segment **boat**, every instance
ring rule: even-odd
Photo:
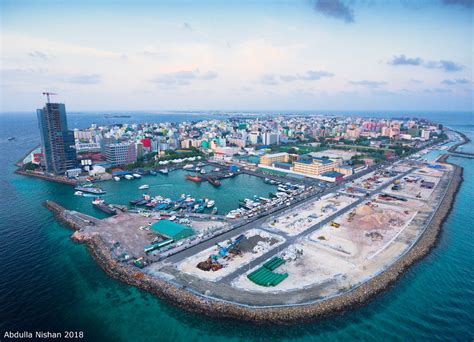
[[[139,186],[139,190],[142,190],[149,189],[149,185],[148,184],[144,184],[144,185]]]
[[[215,205],[215,201],[213,200],[209,200],[206,205],[207,208],[211,208]]]
[[[220,172],[220,168],[216,168],[215,167],[214,172]]]
[[[157,171],[160,172],[162,174],[168,174],[169,172],[168,168],[163,168],[165,169],[161,169]]]
[[[192,175],[188,174],[184,177],[188,180],[190,180],[194,182],[202,182],[203,179],[200,176],[196,175]]]
[[[120,181],[120,177],[115,176],[112,178],[116,181]]]
[[[210,183],[214,186],[217,187],[221,186],[221,182],[218,180],[212,177],[208,177],[207,179],[209,183]]]
[[[150,170],[150,175],[156,176],[157,174],[157,172],[153,170]]]
[[[10,137],[9,136],[8,141],[12,141],[15,140],[15,137]]]
[[[184,170],[188,169],[192,169],[193,168],[193,164],[187,164],[183,166],[183,169],[186,169]]]
[[[197,209],[196,208],[196,213],[201,213],[203,212],[205,208],[204,209],[204,205],[199,205]]]
[[[200,162],[196,165],[199,167],[205,166],[205,164],[201,162]]]
[[[106,204],[105,204],[104,200],[99,197],[92,201],[92,206],[97,209],[102,211],[108,214],[115,215],[116,213],[116,209],[112,208]]]
[[[74,195],[78,196],[82,196],[85,194],[81,191],[76,191],[75,190]]]
[[[97,187],[87,186],[76,186],[75,189],[76,191],[80,191],[84,193],[91,193],[97,195],[101,195],[106,193],[107,192],[102,189]]]
[[[205,169],[201,169],[200,172],[201,174],[205,174],[206,173]]]
[[[217,207],[214,207],[211,212],[212,215],[214,215],[218,213],[218,211]]]
[[[131,180],[135,178],[131,175],[128,174],[124,176],[127,180]]]
[[[141,175],[137,173],[133,173],[132,176],[137,179],[140,179],[142,176]]]

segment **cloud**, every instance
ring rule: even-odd
[[[265,74],[260,77],[260,83],[268,85],[276,85],[279,83],[277,79],[277,75],[273,74]]]
[[[97,84],[101,82],[101,76],[97,74],[80,74],[78,75],[74,75],[69,77],[65,79],[65,82],[77,84],[85,84],[83,85],[90,84]]]
[[[48,58],[48,56],[44,53],[40,51],[36,50],[35,51],[29,52],[28,55],[33,58],[44,60],[47,60]]]
[[[441,2],[445,5],[458,5],[463,7],[470,8],[474,7],[474,1],[472,0],[444,0]]]
[[[183,24],[183,29],[186,30],[190,31],[194,31],[193,27],[189,24],[189,23],[185,22]]]
[[[420,84],[424,82],[421,80],[414,79],[410,79],[410,82],[416,84]]]
[[[171,86],[177,86],[188,85],[192,82],[198,80],[211,80],[217,78],[218,74],[214,71],[209,71],[205,73],[201,73],[198,68],[195,70],[186,70],[169,73],[162,74],[150,80],[151,82]]]
[[[362,80],[360,81],[352,81],[348,82],[354,85],[361,86],[363,86],[369,88],[378,88],[386,84],[386,82],[376,81]]]
[[[441,83],[447,85],[467,84],[469,83],[469,80],[465,79],[457,79],[449,80],[451,79],[446,79],[441,82]]]
[[[447,72],[454,72],[459,71],[464,69],[464,66],[463,66],[452,61],[446,60],[442,60],[438,61],[430,61],[424,64],[425,67],[431,69],[441,69]]]
[[[441,88],[433,88],[431,89],[424,89],[424,91],[425,93],[436,94],[450,93],[453,92],[449,89]]]
[[[280,82],[292,82],[300,80],[305,81],[314,81],[319,80],[324,77],[331,77],[335,75],[327,71],[309,70],[302,74],[286,74],[282,75],[274,74],[265,74],[261,76],[260,81],[261,83],[271,85],[275,85]]]
[[[419,57],[413,58],[406,57],[403,53],[399,56],[393,56],[392,60],[389,61],[388,64],[396,66],[405,65],[418,66],[422,66],[429,69],[440,69],[446,72],[453,72],[463,70],[465,67],[453,61],[448,60],[430,61],[424,62],[422,58]]]
[[[326,16],[331,17],[345,21],[346,23],[350,23],[354,22],[354,17],[353,10],[342,2],[341,0],[316,0],[314,6],[315,11],[319,12]]]
[[[298,78],[304,80],[318,80],[322,78],[323,77],[331,77],[335,75],[331,73],[324,71],[320,71],[308,70],[305,75],[301,76],[302,75],[298,75]]]
[[[388,62],[388,64],[395,65],[415,65],[413,66],[421,65],[423,61],[422,59],[418,57],[416,58],[408,58],[403,54],[399,56],[393,56],[392,60]]]

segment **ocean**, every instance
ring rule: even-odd
[[[474,215],[470,208],[474,192],[474,160],[450,157],[449,161],[464,167],[464,179],[452,210],[444,225],[439,244],[426,258],[414,265],[392,287],[363,306],[316,322],[286,326],[261,326],[229,320],[212,319],[176,308],[145,292],[111,279],[99,267],[91,257],[84,246],[70,241],[71,231],[57,223],[50,212],[41,205],[45,199],[54,199],[71,209],[76,208],[97,215],[89,205],[87,199],[72,195],[71,187],[16,175],[14,164],[26,151],[38,144],[39,138],[35,113],[2,113],[0,119],[0,340],[6,331],[84,332],[85,340],[100,341],[202,341],[281,340],[303,341],[340,340],[472,340],[474,336],[474,276],[472,269],[474,258]],[[226,212],[236,205],[235,200],[255,194],[264,195],[269,191],[268,185],[257,179],[235,180],[238,184],[228,185],[241,191],[237,196],[226,196],[216,193],[214,189],[188,183],[180,189],[166,190],[173,179],[158,179],[158,174],[151,189],[174,196],[182,192],[188,192],[194,196],[204,194],[217,200],[217,206]],[[103,113],[68,113],[69,127],[87,127],[91,123],[108,124],[119,122],[191,121],[203,118],[193,113],[174,113],[150,114],[133,112],[130,118],[105,118]],[[353,114],[368,116],[423,116],[458,130],[474,139],[474,113],[394,113],[354,112]],[[121,195],[120,186],[126,186],[137,193],[138,182],[121,185],[124,181],[107,184],[110,200],[125,202],[132,198]],[[463,146],[464,151],[474,152],[474,143]],[[220,191],[226,191],[224,183]],[[16,140],[8,141],[14,135]]]

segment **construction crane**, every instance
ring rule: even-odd
[[[58,94],[50,92],[43,92],[42,95],[46,95],[47,97],[47,102],[49,105],[50,101],[50,95],[58,95]]]

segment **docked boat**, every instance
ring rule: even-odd
[[[212,177],[208,177],[207,179],[209,183],[210,183],[214,186],[217,187],[221,186],[221,182],[218,180]]]
[[[206,205],[207,208],[211,208],[215,205],[215,201],[213,200],[209,200]]]
[[[193,168],[193,164],[187,164],[183,166],[183,169],[186,169],[184,170],[188,169],[192,169]]]
[[[76,191],[80,191],[84,193],[89,193],[97,195],[101,195],[106,193],[106,191],[102,189],[97,187],[87,186],[76,186],[75,189]]]
[[[85,194],[81,191],[76,191],[75,190],[74,195],[78,196],[82,196]]]
[[[200,172],[201,174],[205,174],[206,173],[205,169],[201,169]]]
[[[120,181],[120,177],[115,176],[112,178],[116,181]]]
[[[166,168],[158,170],[161,174],[168,174],[169,172],[168,168]]]
[[[99,197],[92,201],[92,206],[97,209],[102,211],[108,214],[115,215],[116,213],[116,209],[110,207],[109,205],[105,204],[105,202],[103,199]]]
[[[139,179],[143,177],[141,175],[137,173],[133,173],[132,176],[137,179]]]
[[[144,184],[144,185],[139,186],[139,190],[142,190],[149,189],[149,185],[148,184]]]
[[[220,168],[216,168],[215,167],[214,172],[220,172]]]
[[[131,175],[128,174],[124,176],[127,180],[131,180],[135,178]]]
[[[194,182],[202,182],[203,179],[200,176],[196,175],[192,175],[188,174],[184,177],[188,180],[190,180]]]

